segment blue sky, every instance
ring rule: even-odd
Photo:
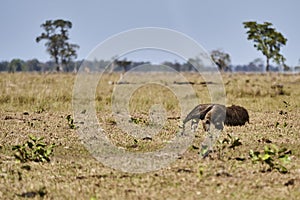
[[[257,58],[265,58],[253,46],[252,42],[247,40],[246,31],[243,27],[242,22],[252,20],[260,22],[268,21],[273,23],[274,27],[288,39],[287,45],[282,48],[282,53],[287,59],[286,63],[291,66],[297,65],[300,58],[300,28],[299,24],[300,14],[300,1],[294,0],[283,1],[279,0],[253,0],[249,1],[233,0],[150,0],[131,0],[121,1],[111,0],[107,1],[97,0],[76,1],[66,0],[53,0],[49,1],[31,0],[22,1],[16,0],[2,0],[0,3],[1,7],[0,16],[1,33],[0,42],[0,61],[18,58],[26,60],[34,58],[44,61],[51,59],[45,50],[43,43],[36,43],[35,39],[43,30],[39,27],[46,19],[56,19],[60,18],[70,20],[74,25],[70,32],[71,42],[81,45],[78,54],[80,59],[84,58],[100,43],[111,36],[130,29],[145,27],[159,27],[171,29],[184,33],[194,39],[208,51],[216,49],[222,49],[230,54],[233,64],[246,64]],[[161,58],[150,55],[137,55],[142,60],[146,58],[150,61],[166,57],[163,53]],[[171,61],[175,58],[170,57]]]

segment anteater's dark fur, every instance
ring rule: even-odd
[[[231,106],[226,108],[226,114],[225,125],[234,126],[240,126],[245,125],[246,122],[250,123],[249,122],[249,117],[248,112],[245,108],[240,106],[233,105]]]

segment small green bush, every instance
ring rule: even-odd
[[[48,145],[43,142],[44,138],[42,137],[40,138],[30,135],[28,140],[23,144],[19,145],[14,145],[11,150],[16,151],[14,155],[17,160],[21,162],[33,161],[36,162],[46,162],[44,161],[50,162],[50,157],[53,152],[53,150],[55,146],[55,144]]]
[[[285,165],[286,164],[290,163],[291,160],[290,155],[292,152],[286,148],[282,148],[280,149],[275,145],[271,145],[269,146],[265,146],[263,151],[255,151],[251,150],[249,151],[249,155],[253,163],[260,163],[263,165],[267,165],[268,167],[267,171],[271,171],[275,169],[279,171],[281,173],[285,173],[289,172]]]

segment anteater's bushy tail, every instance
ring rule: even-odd
[[[246,122],[250,123],[249,122],[249,116],[248,112],[245,108],[240,106],[233,105],[231,106],[226,108],[226,118],[224,123],[225,125],[234,126],[240,126],[245,125]]]

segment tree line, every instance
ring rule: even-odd
[[[39,60],[35,59],[24,61],[20,59],[14,59],[10,61],[4,61],[0,62],[0,71],[16,72],[25,71],[36,71],[40,72],[53,71],[76,72],[80,66],[82,61],[74,61],[77,57],[77,50],[79,49],[79,45],[70,43],[69,31],[72,27],[72,22],[61,19],[55,20],[46,20],[40,27],[44,30],[40,35],[36,37],[36,42],[46,41],[44,44],[49,55],[52,60],[45,62],[40,62]],[[258,23],[254,21],[250,21],[246,22],[243,22],[244,28],[246,29],[247,39],[254,41],[254,47],[263,54],[266,59],[266,65],[262,59],[256,59],[248,64],[235,66],[231,65],[231,58],[229,54],[220,49],[217,49],[210,52],[210,56],[220,71],[288,71],[291,69],[285,63],[285,57],[280,53],[281,47],[287,44],[287,39],[281,33],[276,30],[271,22]],[[88,61],[90,66],[93,66],[94,69],[101,68],[111,64],[111,71],[127,71],[139,65],[145,63],[123,60],[119,60],[115,59],[112,64],[108,61]],[[193,66],[195,63],[201,67],[201,60],[198,58],[190,58],[186,63],[182,63],[166,61],[160,64],[168,65],[177,71],[197,71]],[[278,65],[273,67],[270,62],[270,61]]]
[[[13,59],[10,61],[1,61],[0,64],[0,71],[3,72],[8,72],[12,73],[17,72],[46,72],[57,71],[57,64],[53,61],[48,61],[44,62],[40,61],[37,59],[24,60],[16,58],[17,59]],[[76,66],[80,66],[81,62],[82,61],[70,61],[61,71],[67,72],[71,72],[76,71]]]
[[[8,72],[12,73],[17,72],[57,72],[57,64],[53,61],[42,62],[37,59],[24,60],[18,59],[13,59],[10,61],[0,61],[0,72]],[[96,61],[98,60],[90,61],[85,60],[84,62],[86,66],[88,66],[93,69],[102,69],[107,68],[107,72],[113,72],[111,71],[120,72],[125,72],[130,70],[138,66],[145,64],[151,64],[151,62],[140,62],[124,60],[116,60],[113,62],[108,60],[104,60]],[[228,72],[265,72],[264,60],[257,58],[249,63],[242,65],[235,65],[229,64],[221,70]],[[193,64],[198,61],[194,59],[189,59],[187,62],[181,63],[174,61],[166,61],[161,63],[162,65],[166,65],[177,71],[190,72],[197,72]],[[84,60],[78,60],[76,61],[71,61],[60,70],[62,72],[77,72],[83,61]],[[269,71],[289,71],[292,69],[288,67],[269,65]],[[205,66],[197,65],[205,71]]]

